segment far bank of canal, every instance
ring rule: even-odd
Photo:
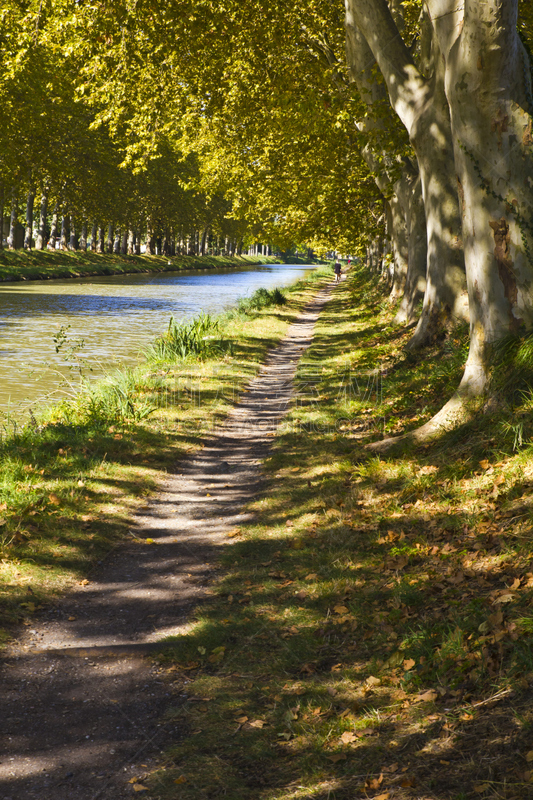
[[[260,287],[270,288],[288,286],[306,274],[312,266],[301,265],[270,264],[261,266],[214,269],[207,271],[187,271],[48,281],[21,282],[0,286],[0,414],[19,416],[30,406],[50,397],[57,397],[74,390],[79,379],[75,370],[69,370],[62,354],[55,353],[54,336],[63,328],[72,342],[83,340],[83,347],[79,354],[85,363],[84,369],[87,374],[98,374],[119,364],[137,362],[144,348],[166,327],[171,315],[179,320],[192,318],[202,312],[218,314],[236,305],[238,298],[250,295]]]

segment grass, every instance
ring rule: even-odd
[[[100,381],[90,382],[74,397],[38,414],[25,426],[6,420],[0,440],[0,644],[14,622],[31,623],[31,616],[56,593],[87,576],[93,565],[128,533],[132,514],[154,491],[180,455],[200,447],[202,438],[216,421],[222,419],[262,364],[268,349],[277,343],[324,275],[319,270],[286,291],[291,301],[280,308],[244,314],[236,311],[208,324],[211,331],[215,325],[224,339],[224,354],[215,348],[161,354],[134,369],[119,370]],[[205,318],[187,326],[203,333],[207,323]]]
[[[240,298],[238,305],[238,309],[243,313],[247,313],[251,312],[272,306],[283,306],[286,302],[286,298],[283,292],[278,287],[271,290],[260,288],[249,298]]]
[[[205,358],[211,353],[222,354],[222,345],[220,323],[217,319],[208,314],[201,314],[191,321],[178,323],[172,316],[166,333],[158,337],[148,352],[149,359],[156,362],[182,360],[192,356]]]
[[[220,798],[265,800],[378,798],[388,799],[532,798],[533,588],[531,424],[527,403],[514,411],[524,414],[521,444],[505,427],[506,414],[481,417],[431,444],[387,458],[370,457],[363,445],[388,433],[400,433],[429,419],[458,384],[466,353],[467,332],[459,328],[443,346],[415,357],[402,349],[410,333],[391,325],[392,311],[374,284],[356,272],[339,288],[321,316],[313,344],[299,364],[299,397],[264,469],[269,487],[252,505],[254,516],[229,543],[223,559],[224,572],[212,586],[213,594],[198,607],[192,632],[164,642],[158,662],[175,699],[169,703],[166,720],[179,722],[184,738],[165,754],[159,769],[143,778],[152,798]]]
[[[76,278],[100,275],[114,275],[139,273],[210,269],[225,267],[245,266],[253,264],[276,263],[279,259],[274,257],[244,256],[227,257],[223,256],[159,256],[100,254],[89,252],[18,250],[0,250],[0,281],[34,280]]]

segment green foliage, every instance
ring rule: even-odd
[[[153,361],[159,361],[172,362],[189,358],[202,359],[215,352],[222,350],[220,324],[218,320],[210,315],[202,313],[191,321],[177,322],[172,316],[166,333],[158,337],[147,353],[148,358]]]
[[[271,290],[263,288],[256,290],[252,296],[248,298],[240,298],[238,304],[238,311],[242,313],[248,313],[260,310],[272,306],[282,306],[286,304],[287,300],[284,294],[278,287]]]
[[[79,408],[84,410],[89,420],[94,422],[98,421],[108,425],[121,425],[132,422],[138,422],[144,419],[154,412],[156,408],[151,402],[143,399],[143,394],[146,387],[146,380],[139,370],[120,369],[101,380],[87,385],[78,400]]]

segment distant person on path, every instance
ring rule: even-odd
[[[334,267],[334,271],[336,276],[336,282],[340,282],[341,272],[341,263],[337,260],[335,263]]]

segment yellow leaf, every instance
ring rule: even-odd
[[[248,716],[242,716],[238,718],[236,718],[236,722],[240,724],[243,724],[247,722],[249,718]]]
[[[262,729],[266,724],[266,722],[262,720],[255,720],[249,723],[251,727]]]
[[[378,678],[374,676],[370,676],[366,681],[366,685],[369,686],[377,686],[381,684],[381,680]]]
[[[533,750],[527,753],[525,757],[527,762],[532,762],[533,760]]]
[[[340,739],[344,744],[348,744],[353,742],[357,739],[356,735],[352,732],[346,732],[341,735]]]
[[[349,613],[349,609],[346,606],[342,605],[336,605],[334,608],[334,612],[338,614],[344,614]]]
[[[48,498],[50,503],[53,505],[60,505],[61,502],[59,498],[56,494],[52,493],[51,493]]]
[[[435,700],[438,696],[438,692],[431,689],[417,696],[416,700],[420,702],[431,702]]]
[[[373,800],[388,800],[390,796],[390,794],[387,790],[387,792],[382,793],[379,795],[374,797]]]
[[[187,778],[185,776],[181,776],[173,781],[176,784],[182,784],[187,782]]]
[[[146,538],[145,541],[145,543],[149,544],[153,544],[154,543],[154,539],[152,538]]]
[[[87,579],[82,579],[84,580],[79,581],[79,585],[80,585],[84,586],[89,584],[91,582]]]
[[[304,577],[306,581],[314,580],[317,578],[317,574],[315,573],[311,573]]]
[[[484,459],[479,462],[479,466],[484,470],[486,470],[490,468],[490,462],[486,459]]]
[[[474,791],[477,793],[482,793],[486,791],[490,788],[490,784],[488,783],[482,783],[474,786]]]
[[[74,621],[78,618],[75,616],[69,616],[68,621]]]
[[[134,791],[137,792],[141,792],[148,791],[148,787],[138,783],[135,783],[133,786]]]
[[[508,593],[504,593],[493,601],[493,605],[496,604],[512,602],[514,599],[514,594]]]
[[[403,661],[403,668],[406,672],[407,671],[411,669],[415,666],[415,660],[411,659],[407,659]]]

